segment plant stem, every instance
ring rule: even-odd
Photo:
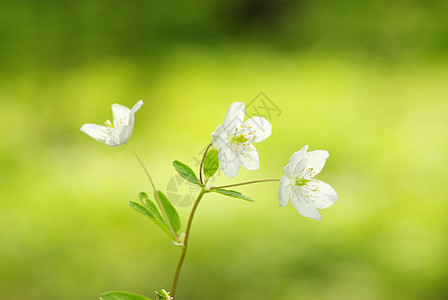
[[[202,189],[201,193],[199,194],[191,211],[186,230],[185,234],[184,245],[179,259],[174,277],[173,284],[171,291],[171,295],[174,300],[177,285],[180,273],[186,254],[190,233],[192,222],[197,208],[203,196],[206,192],[206,190]]]
[[[183,264],[185,258],[188,245],[188,242],[193,219],[198,206],[203,196],[207,191],[203,187],[195,202],[190,214],[185,234],[185,236],[181,253],[177,266],[174,277],[171,291],[171,295],[174,299],[175,294],[179,277]],[[201,162],[199,171],[200,179],[200,184],[204,186],[203,176],[202,178],[204,160],[206,155],[212,144],[211,142],[206,148],[203,155]]]
[[[210,190],[214,190],[218,189],[231,187],[238,186],[246,185],[255,183],[270,182],[277,182],[281,180],[277,179],[264,179],[266,180],[261,180],[251,181],[240,183],[233,184],[220,186],[216,187],[210,187]]]
[[[166,221],[171,232],[174,236],[175,237],[177,242],[179,243],[181,242],[178,237],[170,222],[166,212],[163,205],[162,204],[161,200],[155,185],[151,177],[149,172],[144,164],[133,148],[128,144],[126,144],[132,152],[144,170],[153,188],[156,199],[164,217],[165,221]]]
[[[199,173],[200,177],[200,183],[203,184],[204,184],[202,174],[203,169],[203,165],[205,158],[206,154],[212,145],[212,143],[210,143],[205,150],[204,153],[203,157],[201,161]]]
[[[188,247],[188,243],[192,224],[195,213],[200,202],[205,193],[210,192],[203,186],[201,191],[196,200],[190,214],[185,234],[185,238],[183,244],[181,252],[174,276],[173,283],[171,291],[171,295],[174,299],[179,278]],[[260,180],[240,183],[218,187],[214,187],[210,188],[210,190],[228,187],[244,185],[255,183],[278,181],[280,179],[268,179],[264,180]],[[200,184],[204,186],[203,176],[202,178],[204,160],[206,155],[212,144],[209,144],[205,150],[202,158],[199,171],[200,179]]]

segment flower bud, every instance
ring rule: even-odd
[[[160,300],[170,300],[174,299],[170,296],[169,292],[168,292],[163,289],[161,289],[155,293],[158,295],[159,299]]]

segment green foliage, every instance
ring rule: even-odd
[[[164,231],[174,240],[176,240],[176,239],[166,223],[162,220],[161,220],[154,215],[153,215],[149,209],[142,205],[138,203],[130,201],[129,204],[132,208],[141,214],[147,217],[151,220],[157,225]]]
[[[200,183],[196,175],[192,169],[188,166],[177,160],[173,162],[173,165],[176,170],[179,174],[179,175],[188,181],[195,184],[200,185]]]
[[[243,195],[239,192],[231,190],[221,189],[213,189],[212,191],[216,192],[220,194],[236,198],[241,199],[248,201],[253,202],[254,200],[248,197]]]
[[[147,194],[143,192],[142,192],[138,195],[140,196],[140,200],[145,208],[151,213],[156,220],[158,220],[163,223],[166,223],[160,213],[155,204],[150,200],[149,199]]]
[[[133,293],[125,292],[108,292],[101,295],[100,296],[100,300],[153,300],[144,296]]]
[[[154,203],[149,199],[147,194],[142,191],[139,195],[140,200],[142,204],[130,201],[129,204],[133,209],[152,220],[155,223],[163,230],[174,240],[176,239],[171,231],[167,222],[162,216]],[[160,209],[163,209],[166,213],[168,220],[176,233],[178,235],[181,225],[179,215],[174,207],[163,192],[159,191],[158,190],[158,194],[154,193],[154,195],[157,199],[157,194],[160,199],[161,205]]]
[[[158,164],[177,156],[185,162],[195,151],[180,157],[177,145],[198,150],[203,146],[199,142],[222,121],[229,103],[241,100],[248,104],[261,87],[282,112],[280,116],[270,115],[276,133],[258,148],[263,167],[257,171],[240,170],[241,181],[280,175],[289,156],[307,142],[311,149],[329,149],[330,157],[320,178],[332,184],[341,197],[338,203],[322,213],[325,221],[311,226],[292,207],[278,208],[275,184],[243,188],[257,200],[257,207],[248,214],[247,207],[206,200],[197,211],[190,254],[195,256],[183,271],[180,299],[258,299],[375,299],[394,300],[446,298],[448,206],[448,190],[445,185],[448,147],[447,131],[448,91],[446,83],[448,72],[445,52],[438,52],[436,56],[425,56],[424,49],[448,27],[436,26],[448,19],[427,14],[427,7],[436,10],[438,6],[410,1],[378,2],[370,9],[356,9],[361,24],[382,27],[375,36],[331,10],[339,3],[344,13],[349,14],[348,2],[307,2],[322,7],[303,14],[297,21],[310,22],[314,19],[319,27],[328,27],[342,20],[369,42],[346,43],[326,30],[304,26],[291,28],[308,35],[309,39],[291,39],[314,47],[316,41],[328,46],[338,42],[351,51],[359,47],[381,47],[383,56],[371,57],[365,52],[344,54],[323,49],[296,51],[291,47],[275,48],[275,44],[261,44],[242,38],[221,46],[196,35],[205,45],[190,41],[191,35],[177,34],[171,17],[173,10],[154,11],[167,23],[166,31],[157,33],[179,39],[177,46],[159,39],[152,55],[132,56],[133,49],[148,51],[116,36],[117,31],[131,40],[139,40],[129,26],[144,27],[125,20],[116,12],[139,2],[123,1],[117,6],[102,1],[104,10],[97,7],[100,1],[77,1],[2,1],[8,8],[2,9],[4,34],[34,47],[23,47],[14,42],[3,43],[2,53],[12,49],[4,61],[17,70],[11,73],[2,66],[0,115],[6,124],[14,124],[14,130],[3,130],[0,148],[0,199],[21,199],[17,201],[0,201],[0,281],[1,299],[53,300],[64,290],[63,300],[95,299],[99,286],[117,287],[117,274],[123,274],[120,287],[150,295],[172,277],[175,249],[169,242],[156,239],[147,231],[155,228],[135,228],[135,217],[123,210],[120,202],[145,183],[138,167],[124,148],[110,149],[84,136],[77,127],[81,121],[100,123],[111,117],[108,108],[113,101],[130,106],[142,97],[149,109],[136,114],[135,132],[130,142],[139,144],[139,151],[161,188],[170,176]],[[250,261],[240,251],[253,249],[253,239],[263,244],[262,251],[254,252],[258,259]],[[391,62],[395,47],[404,47],[403,62]],[[390,22],[378,22],[376,18],[362,19],[364,13],[375,17],[380,9]],[[413,8],[409,18],[396,18],[396,11]],[[29,30],[38,20],[50,34]],[[403,40],[396,36],[409,26],[416,28]],[[200,118],[200,122],[178,122],[188,115]],[[339,28],[331,27],[346,38],[356,37]],[[68,68],[63,72],[55,72],[49,64]],[[30,60],[39,62],[41,68],[30,68]],[[87,20],[92,19],[88,23],[71,22],[72,18]],[[69,47],[66,43],[91,45],[86,47]],[[235,276],[227,276],[230,260]],[[196,28],[194,24],[183,22],[182,28]],[[118,58],[113,47],[123,47]],[[407,47],[408,42],[419,43],[419,47]],[[213,230],[202,227],[200,223],[213,225]],[[109,22],[110,16],[119,18],[118,22]],[[323,10],[334,22],[322,17]],[[217,281],[216,273],[227,275]],[[232,222],[222,217],[231,213]],[[255,273],[258,280],[246,280]],[[74,30],[83,35],[66,34]],[[138,10],[143,16],[149,10]],[[77,244],[89,247],[67,247]],[[191,16],[181,11],[186,20]]]
[[[219,167],[218,152],[216,148],[212,146],[208,151],[205,157],[204,162],[204,174],[206,178],[210,178],[211,177],[215,174]]]
[[[159,197],[166,213],[169,221],[175,232],[178,234],[181,226],[179,215],[174,207],[163,192],[161,191],[157,191]]]

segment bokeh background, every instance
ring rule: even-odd
[[[151,191],[144,174],[126,147],[109,148],[78,131],[85,122],[101,123],[111,118],[110,104],[119,103],[130,107],[142,98],[145,104],[137,114],[131,143],[143,159],[163,191],[175,174],[172,163],[175,158],[195,167],[200,151],[210,142],[210,134],[222,120],[229,105],[235,101],[266,101],[279,109],[268,116],[274,128],[271,138],[257,145],[262,167],[257,171],[242,170],[235,181],[217,175],[216,184],[267,178],[279,178],[291,154],[307,143],[311,150],[327,149],[331,155],[320,177],[336,189],[340,201],[322,212],[322,222],[302,217],[292,207],[278,208],[276,183],[242,187],[238,190],[256,200],[252,203],[216,195],[207,196],[199,207],[193,227],[189,251],[178,288],[178,299],[448,299],[447,142],[448,122],[448,1],[354,1],[230,0],[206,1],[62,1],[2,0],[0,6],[0,118],[2,122],[0,152],[0,299],[67,300],[98,299],[98,295],[108,290],[127,290],[154,297],[154,290],[170,286],[179,251],[155,225],[129,208],[126,202],[137,200],[139,191]],[[182,204],[178,209],[185,225],[190,208]],[[190,193],[188,187],[179,187],[179,193]],[[267,111],[259,107],[259,114],[267,116]]]

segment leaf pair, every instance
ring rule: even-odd
[[[157,194],[153,194],[157,200],[157,195],[160,200],[159,207],[161,209],[163,216],[160,213],[156,206],[149,198],[147,194],[143,192],[139,194],[140,198],[141,204],[134,202],[129,202],[129,205],[135,210],[150,219],[164,231],[174,240],[178,240],[171,230],[170,225],[178,237],[181,225],[179,215],[174,207],[162,191],[157,191]]]
[[[207,179],[215,174],[219,166],[218,155],[218,150],[213,147],[207,153],[204,160],[204,173]],[[200,183],[196,175],[192,169],[188,166],[177,160],[172,163],[178,173],[185,179],[190,182],[195,184],[200,185]],[[251,198],[247,197],[236,191],[223,189],[211,189],[210,191],[216,192],[220,194],[244,200],[254,202]]]
[[[140,193],[140,198],[141,204],[132,201],[128,203],[133,209],[152,220],[157,225],[170,236],[173,240],[178,241],[172,231],[178,236],[181,224],[177,211],[162,191],[157,191],[157,196],[155,193],[155,198],[158,200],[157,203],[163,214],[161,215],[155,204],[151,201],[146,193]],[[207,178],[211,177],[217,170],[219,165],[217,153],[218,153],[216,149],[212,149],[207,154],[204,163],[204,173]],[[174,161],[173,165],[181,177],[192,183],[201,186],[199,180],[193,170],[188,166],[178,161]],[[232,192],[234,193],[228,196],[237,197],[234,194],[238,192]],[[220,193],[225,194],[225,191]],[[170,226],[171,224],[172,230],[171,230]]]
[[[215,174],[219,167],[218,154],[218,150],[212,146],[208,151],[204,159],[204,163],[203,168],[205,177],[208,178],[212,177]],[[190,182],[194,184],[201,185],[199,180],[195,173],[190,167],[183,163],[179,161],[175,160],[172,164],[181,177]]]

